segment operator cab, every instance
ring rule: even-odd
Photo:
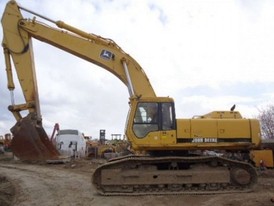
[[[133,131],[135,135],[139,138],[143,138],[149,133],[155,131],[161,131],[174,130],[176,127],[176,121],[174,107],[174,103],[172,102],[139,102],[136,109],[133,124]]]

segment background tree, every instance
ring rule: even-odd
[[[262,131],[262,135],[264,139],[274,139],[274,105],[269,105],[264,109],[259,111],[258,119],[260,120]]]

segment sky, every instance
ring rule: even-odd
[[[229,110],[232,105],[236,103],[236,109],[246,118],[255,118],[261,110],[274,101],[274,1],[270,0],[164,0],[62,0],[55,1],[43,0],[16,0],[20,5],[56,21],[61,20],[84,31],[112,39],[138,62],[145,71],[157,95],[173,97],[175,102],[177,118],[191,118],[196,115],[201,115],[216,110]],[[43,123],[46,132],[51,135],[55,123],[59,123],[61,129],[78,129],[86,135],[95,138],[99,138],[99,130],[106,129],[106,137],[111,140],[111,134],[123,134],[128,110],[128,91],[124,84],[115,76],[103,69],[70,54],[44,43],[34,40],[34,54]],[[10,128],[15,124],[15,119],[7,108],[11,103],[5,71],[4,56],[0,52],[0,135],[8,133]],[[15,98],[15,103],[19,104],[24,102],[20,88],[16,81]],[[5,5],[8,1],[0,0],[0,13],[3,13]],[[32,18],[33,15],[22,12],[25,17]],[[0,28],[0,39],[3,35],[2,28]]]

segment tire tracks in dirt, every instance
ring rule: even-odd
[[[66,205],[90,205],[93,200],[92,187],[88,176],[75,173],[65,170],[57,170],[53,168],[49,168],[42,166],[36,165],[18,164],[14,165],[6,164],[0,164],[1,174],[8,177],[12,181],[16,188],[15,205],[21,206],[38,205],[57,205],[61,206]]]

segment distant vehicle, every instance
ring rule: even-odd
[[[86,152],[86,142],[87,140],[85,139],[83,134],[77,130],[69,129],[65,129],[63,130],[59,130],[55,138],[56,143],[56,147],[59,152],[63,155],[68,155],[74,157],[84,157]]]
[[[5,134],[4,136],[0,135],[0,153],[9,152],[10,152],[10,146],[12,138],[11,134],[9,133]]]

